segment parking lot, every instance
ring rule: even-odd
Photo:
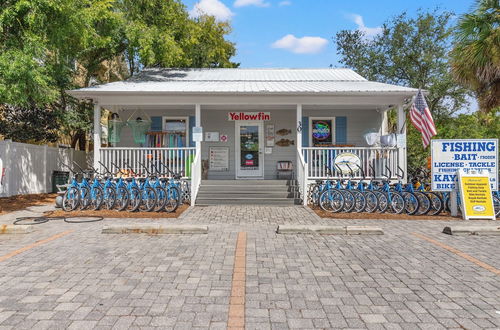
[[[419,329],[500,329],[500,236],[449,236],[441,233],[443,227],[458,221],[336,220],[320,218],[310,210],[300,207],[214,206],[189,209],[178,219],[106,219],[100,222],[76,224],[55,220],[35,226],[33,233],[0,236],[0,329],[53,328],[85,329],[96,328],[148,328],[153,327],[183,329],[201,328],[224,329],[229,327],[252,329],[318,328]],[[125,235],[101,234],[102,225],[117,223],[152,223],[169,224],[206,224],[210,228],[208,234],[168,235],[129,234]],[[375,225],[384,229],[384,235],[371,236],[303,235],[285,235],[275,233],[279,224],[296,224]],[[0,224],[12,223],[17,213],[0,216]],[[473,221],[474,225],[489,225],[491,221]],[[33,211],[42,211],[43,207],[32,207]]]

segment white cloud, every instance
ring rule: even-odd
[[[288,6],[292,4],[292,2],[290,1],[281,1],[279,4],[279,6]]]
[[[234,3],[234,7],[256,6],[259,7],[269,7],[270,5],[270,3],[266,2],[263,0],[236,0]]]
[[[217,20],[222,21],[226,21],[230,19],[234,14],[228,7],[218,0],[201,0],[195,4],[193,8],[189,13],[191,17],[198,17],[202,15],[207,15],[214,16]]]
[[[349,17],[354,23],[358,25],[358,30],[364,32],[367,37],[372,37],[382,32],[383,31],[383,27],[375,27],[371,28],[365,26],[364,21],[362,16],[357,14],[353,14],[349,15]]]
[[[274,42],[271,46],[275,48],[285,49],[298,54],[313,54],[321,52],[325,47],[328,43],[328,40],[320,37],[315,37],[307,36],[298,38],[291,34],[289,34]]]

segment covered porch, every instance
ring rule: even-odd
[[[354,175],[379,178],[391,172],[391,179],[397,179],[398,166],[406,172],[406,149],[404,145],[388,147],[367,144],[364,135],[367,131],[387,135],[387,111],[396,107],[398,115],[398,132],[405,134],[405,116],[403,105],[415,93],[415,89],[369,82],[348,70],[257,70],[250,75],[246,70],[233,69],[228,71],[237,75],[243,72],[248,81],[243,89],[237,76],[226,81],[228,70],[213,70],[187,71],[186,75],[196,77],[211,74],[211,78],[202,83],[195,79],[186,81],[168,72],[164,73],[152,72],[165,78],[163,83],[153,83],[147,79],[141,83],[118,82],[71,92],[74,96],[91,99],[94,104],[94,141],[102,141],[101,116],[103,108],[124,119],[134,120],[138,111],[151,122],[141,143],[134,139],[135,133],[131,127],[123,127],[119,143],[94,143],[94,167],[99,168],[101,162],[109,168],[131,168],[135,171],[144,173],[141,163],[149,167],[160,162],[191,182],[192,201],[195,201],[201,180],[277,179],[280,162],[288,162],[299,192],[303,196],[310,182],[332,176],[338,178],[347,175],[336,170],[333,162],[339,154],[349,153],[359,156],[361,171],[355,169]],[[257,79],[259,75],[269,76],[272,72],[288,75],[279,81]],[[345,71],[352,76],[352,84],[339,83],[339,78],[345,78]],[[316,89],[327,88],[329,91],[313,90],[314,79],[325,79]],[[217,79],[215,73],[226,75]],[[299,84],[302,90],[289,84]],[[291,77],[290,72],[298,76]],[[310,80],[307,86],[302,85]]]

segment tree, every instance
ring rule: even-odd
[[[500,106],[500,4],[498,0],[477,0],[475,12],[464,14],[460,19],[455,34],[455,44],[451,54],[452,62],[451,60],[452,72],[457,81],[474,91],[479,101],[481,111],[490,111],[494,108]]]
[[[352,31],[344,30],[339,32],[334,39],[340,56],[340,63],[352,68],[363,76],[370,80],[428,90],[427,100],[440,134],[440,128],[450,120],[451,116],[468,104],[466,97],[469,92],[455,81],[451,75],[448,59],[448,54],[451,48],[452,36],[452,28],[450,24],[451,13],[435,11],[429,12],[419,11],[415,17],[410,17],[404,12],[383,24],[382,32],[371,39],[360,31]],[[424,166],[428,152],[422,152],[422,147],[420,133],[408,125],[408,166],[410,170]],[[388,116],[394,120],[395,116],[393,110]]]
[[[101,83],[122,80],[143,68],[153,66],[176,67],[226,67],[237,66],[229,60],[235,53],[235,45],[225,39],[231,28],[228,23],[216,22],[212,17],[190,18],[185,7],[180,0],[6,0],[0,3],[0,134],[22,142],[27,140],[26,132],[9,129],[9,120],[23,119],[23,128],[37,133],[30,138],[41,142],[54,140],[53,127],[59,127],[61,132],[71,138],[73,147],[79,145],[81,149],[85,147],[87,136],[91,129],[92,109],[88,104],[80,102],[66,94],[66,90]],[[50,128],[36,118],[50,118]]]
[[[452,28],[450,24],[451,12],[440,12],[436,10],[431,12],[419,11],[415,17],[410,17],[404,12],[383,24],[381,33],[371,38],[367,37],[362,31],[341,30],[334,39],[336,43],[341,63],[353,69],[366,78],[370,80],[428,90],[427,100],[436,120],[445,119],[466,105],[467,90],[462,87],[454,81],[450,73],[447,55],[450,49]]]

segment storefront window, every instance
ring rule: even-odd
[[[326,146],[330,146],[335,143],[333,135],[334,133],[333,129],[334,125],[334,118],[311,118],[310,137],[311,145],[317,147]]]
[[[188,143],[188,118],[174,118],[164,117],[163,123],[164,143],[164,147],[186,147]]]

